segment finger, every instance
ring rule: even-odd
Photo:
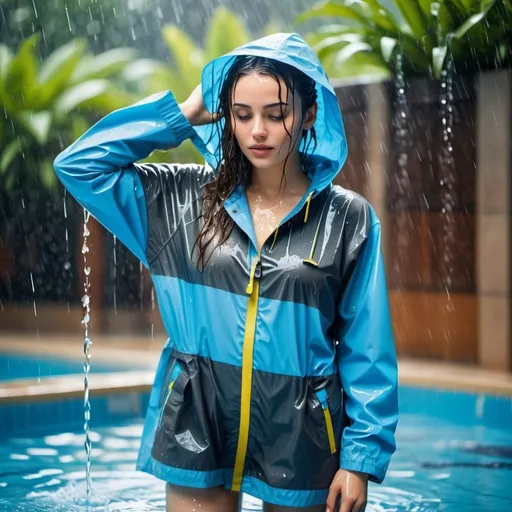
[[[353,508],[356,502],[356,499],[352,497],[345,495],[344,497],[342,494],[342,498],[340,512],[355,512],[354,508]]]
[[[336,500],[340,492],[339,488],[335,486],[331,485],[326,502],[326,512],[334,512],[336,503]]]
[[[353,512],[365,512],[366,506],[367,504],[365,500],[358,500],[354,506],[353,508]]]
[[[356,506],[355,504],[354,512],[365,512],[366,508],[366,500],[359,500],[361,501],[357,501]]]

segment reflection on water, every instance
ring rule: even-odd
[[[143,424],[139,421],[126,425],[98,429],[91,432],[93,468],[93,494],[89,506],[85,507],[86,485],[84,466],[83,433],[66,433],[39,438],[12,439],[0,445],[0,512],[21,512],[112,512],[116,511],[137,512],[165,511],[164,484],[154,477],[134,470]],[[489,510],[503,511],[512,510],[512,491],[509,484],[512,477],[512,432],[475,426],[469,427],[459,426],[422,416],[403,414],[397,434],[398,448],[384,485],[370,484],[367,512],[479,512]],[[249,496],[244,496],[243,511],[261,511],[261,502]]]

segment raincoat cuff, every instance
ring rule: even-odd
[[[173,140],[172,146],[177,147],[184,141],[189,138],[195,133],[189,121],[182,111],[177,103],[175,98],[171,91],[167,91],[156,103],[156,107],[163,118],[172,130]]]
[[[373,460],[366,457],[351,458],[347,457],[342,457],[341,459],[340,468],[349,471],[355,471],[368,474],[369,476],[369,480],[379,484],[383,482],[387,470],[388,464],[383,465],[378,463]]]

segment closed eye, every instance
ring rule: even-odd
[[[249,115],[242,115],[236,114],[236,118],[241,121],[247,121],[251,119],[251,116]],[[283,116],[279,115],[280,116],[276,116],[268,115],[269,119],[276,122],[278,121],[282,121],[284,118]]]

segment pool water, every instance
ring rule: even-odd
[[[22,354],[0,353],[0,382],[5,381],[19,379],[40,378],[74,374],[82,374],[84,365],[83,359],[68,359],[42,354],[33,355],[27,354]],[[104,364],[95,361],[91,368],[91,373],[102,373],[122,370],[126,371],[126,366],[110,364]]]
[[[406,390],[401,392],[402,413],[397,434],[398,449],[393,459],[384,484],[378,485],[370,483],[367,512],[421,512],[448,511],[453,512],[512,511],[512,399],[427,391]],[[94,496],[90,507],[84,507],[85,487],[85,455],[83,445],[84,433],[63,433],[38,437],[9,438],[0,443],[0,512],[64,512],[165,511],[164,483],[155,478],[134,470],[142,427],[142,419],[133,420],[95,429],[91,435],[93,443],[92,470]],[[243,506],[244,511],[262,510],[258,500],[245,496]]]

